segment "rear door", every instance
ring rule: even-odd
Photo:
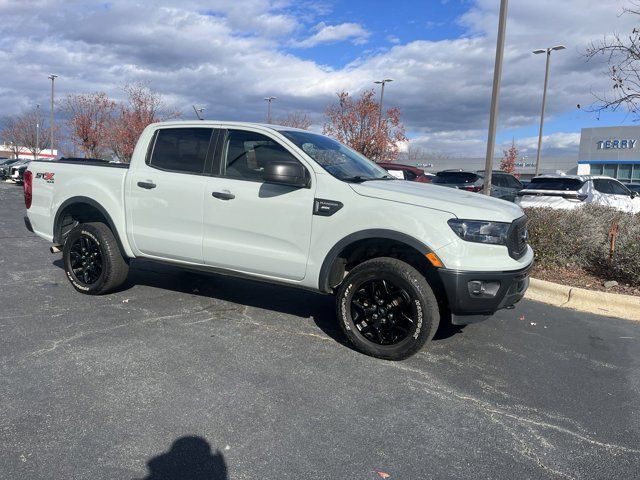
[[[144,163],[139,162],[128,173],[128,189],[129,193],[127,205],[130,222],[131,240],[139,252],[146,256],[202,264],[202,232],[204,187],[211,169],[213,128],[200,127],[180,127],[158,129],[153,137]]]
[[[310,242],[315,183],[311,177],[311,188],[300,188],[271,184],[263,182],[263,167],[271,161],[287,161],[302,162],[274,139],[258,131],[234,129],[221,132],[216,153],[217,175],[207,179],[205,190],[203,252],[205,264],[226,269],[293,280],[302,280],[305,275]]]

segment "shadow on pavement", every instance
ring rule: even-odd
[[[148,474],[143,480],[228,480],[226,463],[221,452],[217,450],[213,455],[210,444],[203,438],[195,436],[187,436],[177,439],[172,445],[170,450],[155,457],[147,462]]]
[[[211,274],[144,260],[132,260],[127,282],[117,291],[125,291],[136,285],[141,285],[202,296],[224,301],[304,318],[312,318],[316,325],[328,336],[344,346],[352,348],[339,326],[336,317],[334,296],[325,295],[306,290],[218,274]],[[436,341],[448,338],[462,331],[459,327],[451,324],[450,315],[443,312],[439,328],[433,340]],[[58,259],[52,263],[60,268],[64,268],[62,260]]]

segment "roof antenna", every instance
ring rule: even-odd
[[[204,120],[204,119],[201,114],[206,109],[203,107],[198,107],[195,105],[193,105],[193,108],[196,115],[199,120]]]

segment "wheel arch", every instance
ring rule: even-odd
[[[127,250],[122,242],[121,237],[112,218],[104,207],[99,203],[91,198],[83,196],[75,196],[68,199],[63,202],[58,209],[54,218],[53,231],[53,242],[59,244],[63,244],[70,230],[79,223],[86,223],[92,221],[98,221],[106,224],[113,233],[119,248],[123,256],[127,257]]]
[[[320,269],[318,285],[321,292],[331,293],[336,286],[340,284],[348,265],[348,256],[354,252],[360,247],[365,248],[370,245],[386,245],[390,247],[403,248],[415,254],[415,261],[425,270],[436,270],[424,255],[434,252],[429,246],[409,235],[392,230],[380,229],[367,229],[350,234],[338,241],[327,253]],[[375,256],[386,256],[383,254]]]

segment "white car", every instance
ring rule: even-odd
[[[527,243],[527,218],[518,205],[466,191],[394,179],[384,169],[329,137],[288,127],[235,122],[198,121],[157,123],[146,128],[138,141],[130,164],[66,160],[48,162],[32,161],[24,177],[27,228],[54,244],[52,251],[62,251],[66,275],[77,292],[94,295],[110,292],[126,281],[129,259],[139,258],[303,288],[336,296],[337,321],[358,350],[381,358],[402,359],[416,352],[436,333],[441,311],[450,312],[458,325],[478,321],[521,300],[527,288],[534,253]]]
[[[515,201],[523,208],[540,207],[548,207],[558,209],[574,209],[589,203],[611,207],[621,211],[635,213],[640,212],[640,197],[626,187],[620,182],[610,177],[593,175],[546,175],[533,178],[526,188],[520,191]]]

